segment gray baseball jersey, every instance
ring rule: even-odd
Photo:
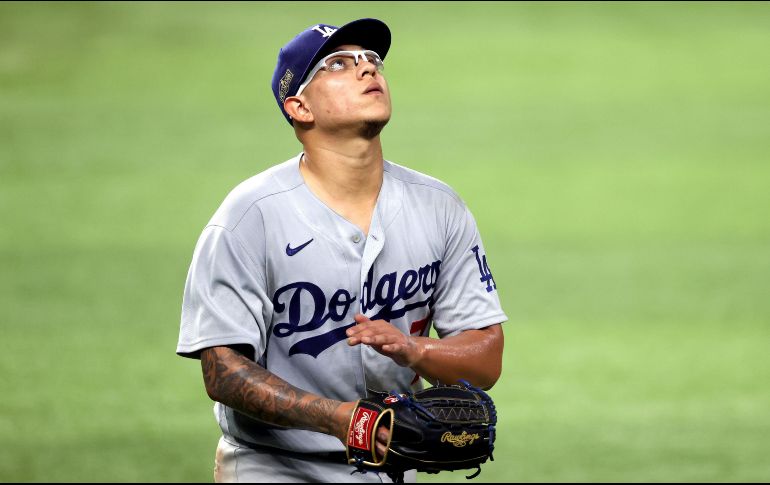
[[[255,362],[296,387],[334,400],[353,401],[365,396],[368,389],[389,391],[415,389],[421,382],[412,369],[402,367],[365,345],[347,346],[345,330],[354,324],[354,314],[361,313],[372,319],[385,319],[406,334],[426,336],[432,324],[441,338],[506,321],[473,216],[459,197],[443,182],[384,160],[384,176],[368,235],[328,207],[311,192],[299,173],[300,155],[242,182],[227,197],[203,231],[195,249],[184,292],[178,354],[196,358],[204,348],[237,344],[251,346]],[[339,440],[326,434],[266,425],[217,402],[214,409],[225,439],[300,452],[321,452],[345,450]]]

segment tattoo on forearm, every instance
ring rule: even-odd
[[[202,368],[205,382],[211,396],[215,396],[217,401],[260,420],[281,426],[306,429],[332,434],[333,417],[341,402],[319,397],[296,388],[234,350],[224,347],[217,347],[204,350],[201,355]]]

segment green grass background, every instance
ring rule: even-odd
[[[382,138],[387,158],[443,179],[461,194],[477,218],[507,315],[504,376],[491,392],[501,410],[496,454],[477,481],[768,481],[770,473],[770,3],[571,3],[567,4],[393,3],[168,4],[164,3],[0,3],[0,9],[0,481],[210,481],[218,432],[196,363],[175,356],[183,283],[197,236],[227,192],[240,181],[301,150],[277,108],[269,86],[277,50],[297,32],[318,22],[339,24],[368,15],[386,20],[395,36],[386,67],[395,113]],[[465,481],[463,472],[420,477],[421,481]]]

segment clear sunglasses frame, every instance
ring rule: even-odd
[[[355,66],[358,66],[360,58],[375,65],[378,72],[382,72],[384,68],[383,62],[380,56],[375,52],[371,50],[361,50],[349,51],[345,50],[331,53],[320,60],[309,73],[306,79],[299,87],[295,96],[299,96],[319,71],[324,69],[333,72],[341,71],[347,69],[344,67],[334,69],[326,64],[327,61],[335,57],[349,57],[354,59]]]

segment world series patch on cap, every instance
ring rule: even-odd
[[[291,118],[284,109],[285,98],[295,95],[300,86],[312,68],[319,60],[338,46],[347,44],[358,45],[365,49],[375,51],[383,60],[391,45],[391,33],[386,24],[378,19],[366,18],[350,22],[340,27],[324,24],[316,24],[305,29],[280,49],[272,80],[272,90],[281,112],[291,125]]]

